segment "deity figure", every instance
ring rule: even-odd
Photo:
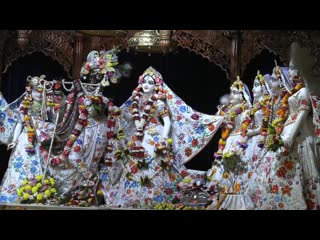
[[[245,165],[241,159],[244,151],[244,147],[240,144],[243,142],[243,137],[241,134],[241,129],[242,123],[247,115],[251,106],[251,100],[250,93],[246,85],[239,78],[230,86],[230,104],[223,113],[224,117],[222,128],[221,140],[220,138],[218,150],[214,155],[215,159],[211,168],[207,172],[207,187],[212,193],[227,194],[225,193],[239,194],[241,189],[242,184],[240,176],[243,174]],[[249,198],[247,202],[248,208],[250,204]],[[237,167],[233,164],[239,165]]]
[[[53,156],[51,159],[50,173],[56,180],[58,192],[61,197],[63,203],[75,206],[85,206],[96,205],[96,190],[98,182],[98,169],[100,161],[107,146],[107,123],[105,115],[106,107],[108,103],[108,99],[102,96],[101,92],[97,88],[97,92],[91,95],[84,95],[79,98],[79,117],[72,133],[69,137],[65,147],[59,156]]]
[[[124,154],[123,164],[124,168],[118,183],[118,189],[111,205],[125,207],[153,207],[159,203],[172,200],[176,191],[176,183],[182,179],[181,173],[185,168],[184,164],[190,160],[208,143],[222,122],[222,117],[218,116],[211,116],[197,112],[192,109],[169,88],[163,81],[162,75],[150,66],[139,78],[138,87],[134,90],[132,95],[120,108],[123,119],[122,124],[128,146],[128,155]]]
[[[21,187],[22,183],[25,179],[30,179],[38,175],[42,174],[44,164],[45,164],[40,153],[39,144],[36,137],[34,126],[34,119],[42,119],[44,106],[43,96],[45,76],[43,75],[39,77],[35,76],[33,77],[29,76],[27,79],[26,93],[18,99],[20,102],[19,108],[15,110],[14,116],[18,116],[13,118],[8,118],[8,121],[15,122],[14,127],[12,127],[12,136],[6,139],[13,139],[8,145],[8,149],[13,149],[9,160],[8,168],[1,183],[0,190],[0,202],[13,203],[18,201],[17,189]],[[11,110],[15,109],[11,109],[17,102],[15,100],[14,105],[10,106]]]
[[[272,137],[269,151],[265,157],[270,164],[266,166],[261,166],[267,171],[260,184],[262,185],[260,189],[265,189],[262,193],[263,198],[258,198],[257,207],[263,209],[319,209],[319,178],[318,159],[316,150],[314,130],[312,123],[312,116],[309,115],[310,109],[310,96],[303,79],[299,76],[299,72],[295,66],[290,62],[289,69],[285,68],[281,68],[281,76],[283,84],[288,89],[287,94],[282,98],[280,109],[276,112],[277,117],[269,127],[269,132]]]

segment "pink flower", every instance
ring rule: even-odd
[[[195,113],[190,117],[195,120],[199,120],[199,115]]]

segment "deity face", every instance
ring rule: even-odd
[[[291,81],[295,78],[294,77],[299,75],[299,72],[297,68],[296,70],[296,68],[292,62],[293,61],[290,61],[288,73],[289,78]]]
[[[241,103],[242,99],[243,101],[243,96],[241,91],[238,88],[234,87],[233,87],[229,90],[231,90],[230,95],[230,103],[232,104],[236,104]]]
[[[155,86],[155,82],[150,75],[148,75],[144,77],[142,84],[142,88],[144,93],[149,94],[154,92]]]
[[[263,94],[263,90],[259,80],[257,79],[255,79],[253,85],[252,94],[253,92],[253,97],[256,99],[262,96]]]
[[[43,88],[35,86],[32,91],[31,94],[32,97],[34,101],[42,101],[42,94]]]
[[[272,91],[276,92],[280,90],[280,82],[281,80],[277,78],[276,74],[274,72],[271,76],[270,81],[270,85],[269,83],[271,90],[272,88]]]
[[[98,52],[99,51],[93,51],[89,53],[87,59],[87,61],[91,63],[92,64],[92,68],[97,68],[99,65],[100,56]]]
[[[229,106],[230,102],[230,95],[228,94],[226,94],[221,97],[220,98],[220,105]]]

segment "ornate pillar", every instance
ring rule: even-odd
[[[241,32],[238,30],[230,30],[228,36],[231,41],[231,54],[230,73],[230,81],[232,82],[236,80],[237,75],[240,75],[240,61],[241,57],[240,53],[241,45]]]
[[[73,79],[78,79],[80,76],[80,71],[82,66],[83,50],[83,37],[82,33],[76,33],[75,36],[75,42],[73,52],[73,65],[72,70],[73,68],[72,75]]]

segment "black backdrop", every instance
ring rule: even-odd
[[[165,55],[157,54],[136,53],[123,51],[119,54],[119,62],[125,61],[130,62],[133,66],[133,70],[130,78],[121,80],[119,84],[111,86],[104,91],[105,95],[114,99],[115,104],[119,106],[130,97],[132,91],[137,85],[137,79],[147,67],[152,66],[162,74],[165,82],[169,87],[189,105],[196,110],[208,114],[215,114],[220,96],[229,92],[229,81],[226,76],[226,74],[221,68],[198,55],[187,50],[179,48],[177,52]],[[55,78],[64,78],[68,81],[68,77],[62,66],[57,62],[41,53],[33,53],[17,60],[8,70],[3,76],[2,89],[3,94],[9,103],[23,93],[25,85],[25,80],[28,75],[38,75],[45,74],[48,80]],[[256,75],[258,68],[262,74],[271,73],[274,66],[274,58],[281,65],[280,58],[271,53],[265,49],[246,66],[242,79],[251,89],[253,80]],[[220,136],[220,132],[218,132],[207,146],[196,157],[186,164],[187,168],[202,170],[207,170],[211,165],[213,158],[213,154],[217,149],[217,143]],[[1,145],[0,148],[1,155],[0,159],[0,180],[5,170],[9,157],[10,151],[6,151],[5,147]]]

